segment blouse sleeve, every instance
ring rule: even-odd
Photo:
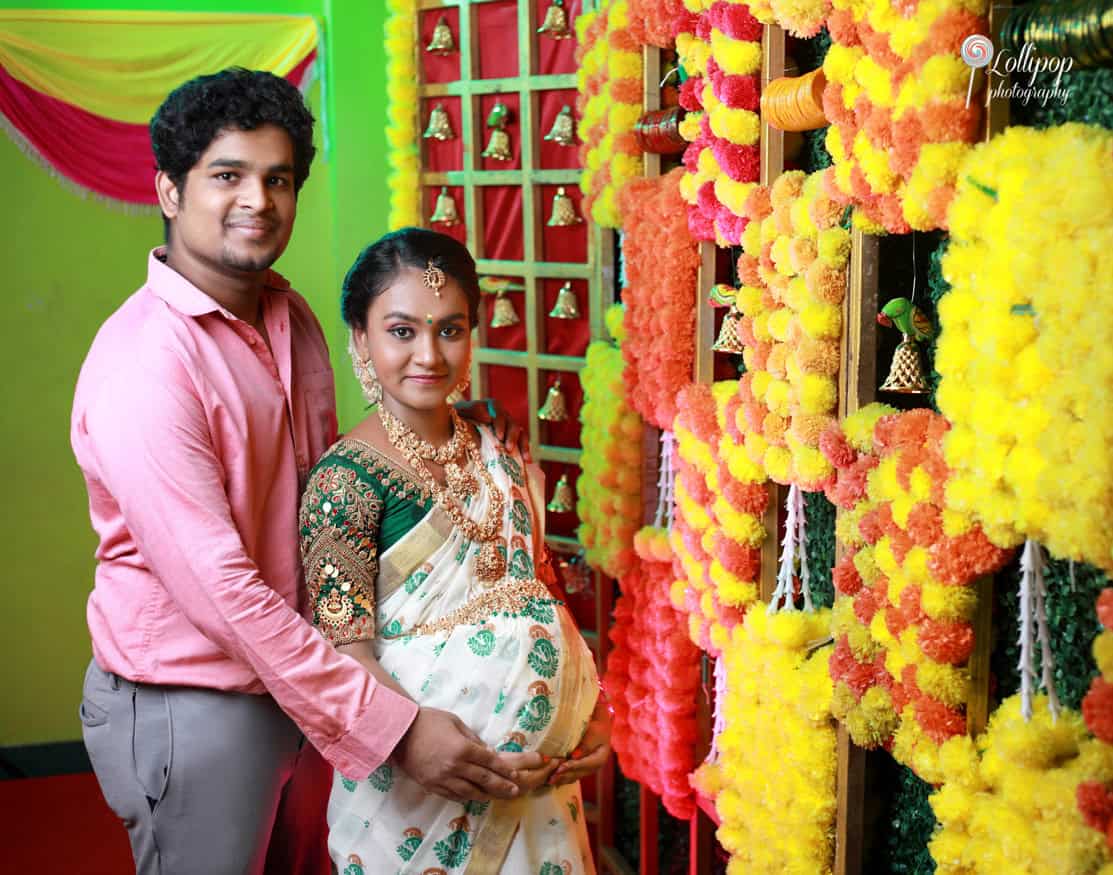
[[[375,637],[375,583],[378,571],[377,546],[382,506],[381,498],[369,483],[353,468],[339,460],[332,461],[325,459],[311,474],[302,500],[299,521],[303,568],[315,625],[324,637],[336,646]]]

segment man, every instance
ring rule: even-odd
[[[166,246],[150,253],[147,282],[103,324],[83,365],[75,395],[70,438],[89,490],[91,519],[100,539],[95,587],[87,606],[94,656],[87,672],[81,709],[85,742],[106,799],[128,828],[138,872],[164,875],[327,871],[321,830],[331,773],[313,749],[349,778],[363,779],[390,756],[429,790],[476,798],[513,797],[520,771],[543,767],[538,754],[501,754],[487,748],[449,712],[422,708],[377,682],[359,663],[336,652],[299,613],[306,603],[298,549],[297,508],[307,470],[336,437],[332,373],[321,329],[306,303],[270,266],[283,253],[292,232],[298,192],[310,172],[313,120],[296,88],[272,74],[233,69],[185,83],[168,97],[151,122],[158,195],[166,226]]]

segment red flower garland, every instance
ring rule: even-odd
[[[614,608],[614,624],[609,633],[613,645],[602,684],[614,708],[614,721],[611,740],[624,775],[647,786],[661,798],[667,810],[676,818],[687,819],[695,812],[694,796],[687,777],[697,767],[696,746],[698,731],[696,716],[696,692],[699,685],[699,652],[687,637],[683,615],[670,603],[669,592],[673,577],[671,563],[639,560],[632,571],[618,580],[622,593]]]

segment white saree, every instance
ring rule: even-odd
[[[488,587],[478,581],[472,571],[478,550],[436,505],[415,528],[379,557],[375,612],[375,653],[381,664],[420,705],[452,711],[489,745],[504,750],[538,751],[549,756],[566,756],[580,743],[599,691],[592,656],[569,615],[535,577],[534,556],[542,543],[540,496],[518,457],[501,450],[487,429],[481,429],[481,452],[498,488],[507,496],[503,533],[508,548],[506,580]],[[459,804],[429,794],[389,762],[361,783],[336,775],[328,809],[329,850],[338,874],[411,873],[418,875],[589,875],[594,874],[578,784],[540,789],[517,800]],[[467,509],[470,517],[482,520],[490,497],[483,487]]]

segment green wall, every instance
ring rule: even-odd
[[[0,189],[5,195],[0,227],[3,254],[0,293],[7,306],[0,324],[0,358],[4,379],[0,454],[5,460],[3,549],[6,596],[0,630],[0,747],[79,739],[76,711],[83,673],[91,652],[85,620],[85,603],[92,584],[94,539],[88,517],[84,484],[69,447],[69,414],[79,366],[100,323],[144,281],[147,250],[161,241],[161,220],[155,215],[130,215],[118,208],[74,193],[0,134]],[[324,23],[327,88],[314,87],[310,97],[318,119],[326,108],[333,133],[329,157],[320,152],[299,201],[299,214],[292,244],[277,266],[311,302],[328,334],[337,373],[341,426],[352,423],[360,411],[360,398],[346,358],[337,302],[340,281],[360,247],[386,230],[384,4],[380,2],[310,2],[239,0],[208,5],[212,11],[311,14]],[[200,11],[196,2],[102,2],[31,3],[0,0],[0,8],[102,8]]]

